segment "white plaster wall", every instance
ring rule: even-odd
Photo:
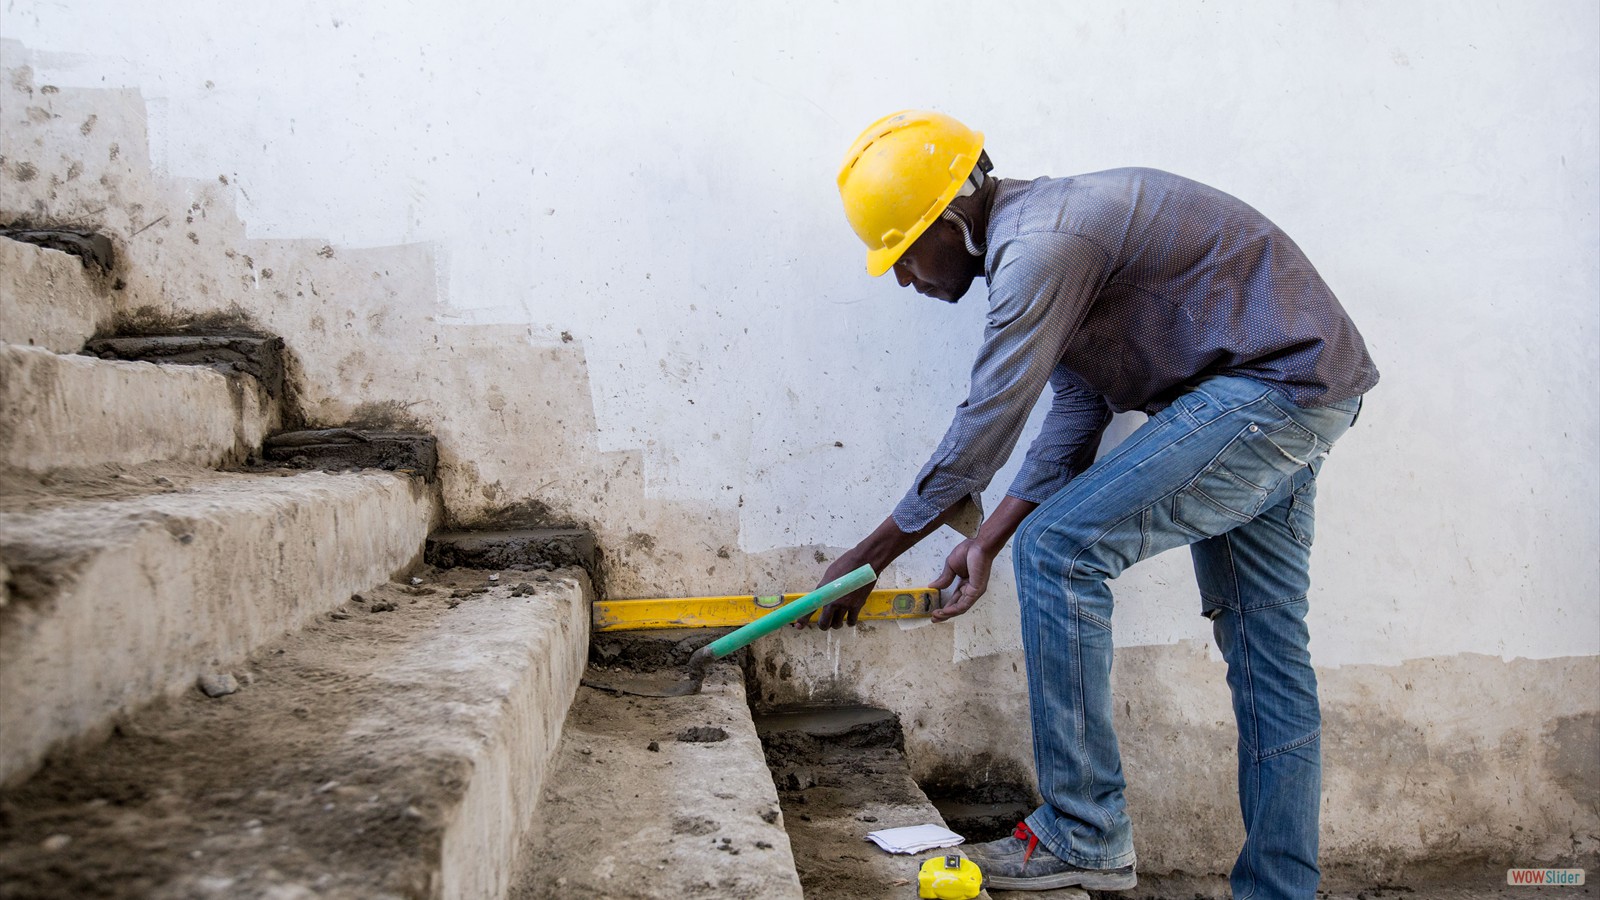
[[[227,183],[249,239],[302,240],[346,252],[420,243],[431,260],[437,332],[491,325],[527,339],[469,344],[484,372],[567,331],[584,353],[595,434],[584,453],[642,454],[642,505],[705,511],[706,531],[651,539],[695,564],[663,594],[765,589],[699,573],[698,556],[723,545],[753,555],[850,545],[887,513],[939,437],[962,391],[982,320],[981,288],[953,309],[867,277],[832,184],[839,156],[868,120],[904,105],[940,107],[985,131],[1000,175],[1026,177],[1137,164],[1171,169],[1240,195],[1272,217],[1306,249],[1358,322],[1384,375],[1359,424],[1330,459],[1321,491],[1314,653],[1324,666],[1475,652],[1510,658],[1600,653],[1600,548],[1597,153],[1600,10],[1591,1],[1511,3],[924,3],[920,4],[363,2],[244,4],[14,1],[0,10],[6,66],[30,65],[38,85],[135,89],[148,106],[151,159],[160,175]],[[1119,641],[1143,645],[1206,637],[1185,557],[1175,553],[1126,574],[1119,587]],[[1003,580],[990,601],[956,627],[958,658],[1015,648],[1014,602]],[[477,464],[514,498],[553,490],[520,459],[503,455]],[[948,535],[912,555],[893,578],[918,583],[936,573]],[[600,503],[601,533],[628,534],[650,511]],[[491,397],[431,397],[455,410],[439,427],[446,440]],[[369,400],[354,376],[327,388],[354,405]],[[526,438],[485,426],[474,452]],[[414,372],[394,371],[419,397],[438,387]],[[821,571],[790,560],[778,576],[798,582]],[[499,390],[538,398],[541,384],[507,384]]]

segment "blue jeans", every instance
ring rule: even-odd
[[[1238,731],[1238,781],[1246,839],[1231,875],[1234,898],[1313,898],[1318,882],[1318,816],[1321,790],[1320,715],[1305,623],[1316,477],[1330,445],[1352,424],[1359,397],[1319,409],[1299,409],[1277,390],[1246,377],[1222,376],[1200,382],[1032,513],[1017,532],[1014,552],[1039,788],[1045,804],[1028,818],[1028,825],[1057,856],[1082,868],[1117,868],[1135,862],[1117,740],[1113,731],[1111,688],[1113,598],[1107,583],[1131,564],[1177,546],[1190,545],[1202,603],[1227,667]]]

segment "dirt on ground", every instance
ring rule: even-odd
[[[443,710],[463,692],[484,691],[483,684],[393,681],[383,676],[398,650],[440,623],[458,605],[495,603],[534,594],[549,577],[525,572],[527,584],[491,585],[483,571],[424,572],[424,585],[390,583],[354,596],[346,605],[225,672],[208,673],[208,685],[234,691],[213,698],[198,690],[158,703],[119,725],[105,745],[53,759],[28,782],[0,794],[0,898],[253,897],[405,898],[433,896],[440,833],[470,774],[468,758],[414,735],[393,708],[427,704]]]

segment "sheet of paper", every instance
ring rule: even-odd
[[[955,846],[965,841],[962,836],[939,825],[924,824],[869,832],[865,837],[889,853],[906,854],[920,853],[930,849]]]

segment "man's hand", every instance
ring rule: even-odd
[[[868,596],[875,586],[874,582],[832,602],[819,611],[818,627],[825,631],[833,628],[854,627]],[[838,557],[827,569],[818,586],[831,582],[870,562],[859,550],[850,550]],[[808,625],[811,617],[807,616],[794,624],[802,629]]]
[[[960,582],[954,594],[954,601],[931,613],[934,622],[942,622],[964,613],[986,592],[993,556],[975,536],[964,541],[951,551],[940,575],[930,584],[930,588],[943,589],[948,587],[959,578]]]

